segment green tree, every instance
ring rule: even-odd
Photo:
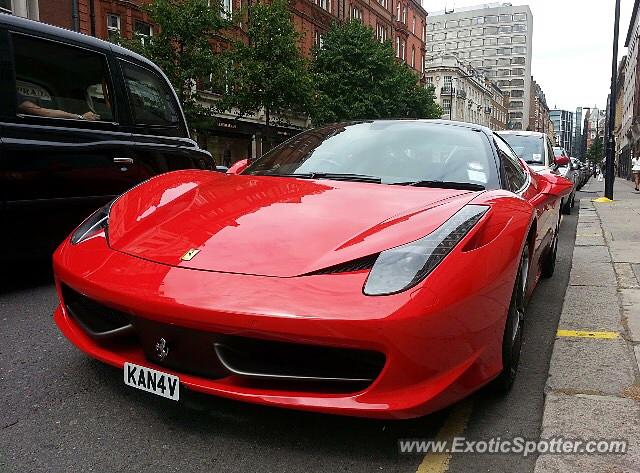
[[[298,48],[299,35],[295,29],[288,6],[288,0],[273,0],[272,4],[261,0],[248,8],[247,32],[248,44],[238,41],[228,55],[227,81],[230,85],[228,93],[224,96],[219,105],[220,110],[237,109],[240,115],[246,115],[264,111],[265,117],[267,145],[271,148],[271,124],[286,122],[285,115],[292,113],[302,113],[306,111],[311,83],[305,61]]]
[[[357,119],[374,118],[436,118],[441,116],[441,110],[434,100],[433,89],[428,89],[419,84],[417,75],[405,64],[396,59],[390,42],[380,43],[376,38],[372,29],[357,21],[352,21],[342,24],[334,24],[324,38],[323,47],[316,50],[312,69],[315,92],[311,114],[314,124]]]
[[[144,43],[138,38],[118,40],[125,46],[143,55],[158,65],[165,73],[174,87],[185,112],[188,123],[194,129],[205,125],[211,115],[211,111],[201,106],[195,80],[212,77],[214,81],[219,81],[222,74],[222,61],[219,54],[215,53],[209,41],[232,23],[224,14],[221,2],[202,0],[153,0],[150,4],[144,7],[148,11],[151,21],[158,27],[152,38],[145,38]]]
[[[603,141],[602,137],[596,137],[592,143],[587,153],[587,157],[591,163],[600,164],[603,160],[604,149],[603,146]]]

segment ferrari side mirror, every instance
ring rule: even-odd
[[[565,156],[559,156],[554,158],[554,163],[558,166],[566,166],[570,162],[570,158]]]
[[[227,171],[228,174],[239,174],[243,171],[249,166],[249,162],[248,159],[242,159],[233,164]]]

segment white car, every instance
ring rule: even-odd
[[[521,157],[535,172],[548,172],[559,174],[572,181],[574,185],[572,193],[562,199],[562,212],[569,215],[574,205],[576,184],[575,174],[572,168],[570,159],[566,152],[561,148],[554,148],[546,133],[527,131],[513,130],[497,132],[511,147],[519,157]]]

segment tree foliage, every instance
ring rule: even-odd
[[[441,116],[441,108],[434,102],[433,89],[427,89],[418,83],[418,78],[414,71],[396,59],[390,42],[381,43],[375,38],[373,30],[358,21],[351,21],[340,25],[335,23],[324,38],[323,47],[316,50],[312,67],[312,71],[315,90],[314,103],[310,110],[313,122],[317,125],[330,122],[369,118],[436,118]]]
[[[588,153],[587,151],[587,156],[590,162],[598,164],[603,161],[604,148],[603,147],[603,141],[602,137],[596,137],[589,148]]]
[[[195,86],[195,80],[213,75],[214,81],[221,76],[222,66],[220,55],[215,53],[210,44],[209,40],[231,24],[223,12],[221,3],[204,0],[153,0],[150,4],[144,7],[148,12],[151,20],[157,27],[152,38],[145,38],[144,44],[139,38],[121,39],[123,45],[143,55],[158,65],[165,73],[174,87],[185,112],[189,124],[194,128],[210,115],[210,111],[202,107],[198,102],[199,96]]]
[[[230,86],[228,92],[220,103],[219,108],[223,110],[237,109],[242,116],[264,111],[266,124],[267,139],[270,143],[270,128],[274,120],[284,123],[286,114],[306,111],[311,84],[305,61],[298,48],[299,36],[292,21],[287,0],[274,0],[270,4],[262,0],[248,7],[247,43],[238,41],[228,55],[227,81]]]

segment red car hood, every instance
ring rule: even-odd
[[[133,189],[118,199],[111,209],[109,228],[109,244],[115,250],[163,264],[203,270],[283,277],[296,276],[371,254],[414,240],[431,232],[478,194],[474,192],[323,180],[310,180],[280,177],[230,175],[204,171],[180,171],[161,175]],[[180,258],[191,249],[200,250],[190,261],[184,261]]]

